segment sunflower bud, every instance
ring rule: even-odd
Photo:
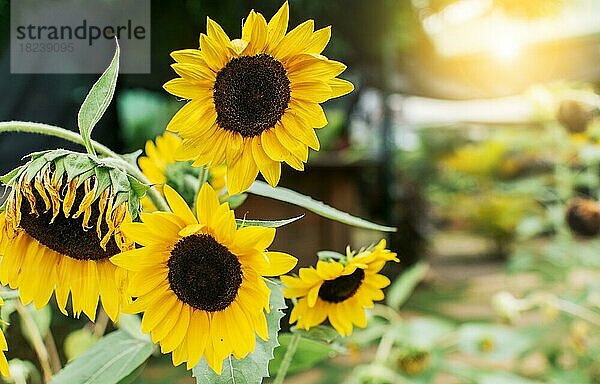
[[[557,112],[557,120],[571,133],[581,133],[586,131],[589,123],[590,123],[594,116],[594,108],[586,104],[578,101],[566,99],[560,102]]]
[[[111,164],[109,160],[99,160],[88,155],[62,150],[56,150],[33,154],[30,161],[0,179],[11,190],[0,216],[0,235],[4,244],[3,255],[0,265],[0,282],[19,289],[22,301],[26,304],[33,302],[37,309],[47,304],[51,296],[55,293],[59,308],[66,314],[66,305],[70,293],[75,317],[83,311],[91,320],[95,318],[99,295],[108,314],[114,321],[118,316],[123,296],[120,288],[126,275],[109,261],[110,257],[122,251],[132,249],[134,244],[124,236],[120,229],[122,223],[131,221],[139,215],[140,199],[148,188]]]
[[[419,349],[409,349],[401,351],[398,355],[397,364],[399,369],[407,374],[411,376],[420,374],[428,368],[430,364],[430,353],[427,351]]]
[[[598,235],[600,232],[600,204],[593,200],[580,198],[576,198],[569,203],[566,210],[566,220],[568,225],[573,232],[579,235],[587,237],[592,237]]]

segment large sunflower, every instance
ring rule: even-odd
[[[220,374],[223,360],[232,353],[239,360],[255,349],[256,333],[265,341],[268,337],[265,310],[269,310],[269,290],[262,276],[276,276],[291,270],[296,264],[296,258],[283,253],[264,251],[274,239],[276,229],[261,227],[244,227],[237,230],[234,214],[226,203],[220,204],[216,194],[209,184],[204,184],[198,196],[196,218],[182,197],[166,184],[164,188],[165,196],[173,212],[141,213],[142,223],[123,224],[123,232],[142,247],[112,257],[110,261],[130,271],[129,293],[136,298],[130,309],[135,313],[143,312],[142,331],[151,333],[152,341],[160,343],[162,353],[172,352],[173,364],[178,365],[186,361],[189,370],[204,356],[212,369]]]
[[[327,319],[340,335],[344,336],[351,335],[353,328],[353,324],[359,327],[366,327],[366,317],[364,309],[372,307],[374,301],[382,300],[384,296],[382,289],[390,284],[390,280],[379,273],[387,261],[399,261],[394,253],[386,249],[386,240],[381,240],[377,246],[360,252],[356,254],[348,250],[346,258],[340,260],[318,261],[316,269],[312,267],[299,269],[299,277],[282,276],[281,280],[285,286],[284,293],[286,298],[299,298],[292,311],[289,323],[296,323],[299,328],[309,329],[323,322]]]
[[[83,180],[84,175],[65,182],[67,176],[57,176],[55,166],[49,163],[35,174],[32,167],[23,171],[12,187],[4,212],[0,213],[0,235],[2,244],[0,266],[0,282],[18,290],[23,304],[33,303],[38,309],[46,305],[54,292],[60,310],[65,314],[69,293],[71,297],[73,314],[78,317],[82,312],[94,321],[100,296],[104,310],[113,321],[118,319],[123,298],[123,287],[126,283],[126,272],[112,264],[108,258],[133,246],[120,232],[121,223],[130,219],[127,209],[128,200],[117,202],[111,186],[105,186],[100,194],[98,181],[94,175]]]
[[[173,52],[172,57],[178,62],[171,67],[181,76],[166,83],[163,88],[174,95],[191,100],[173,118],[166,129],[178,133],[185,140],[177,158],[194,161],[195,166],[227,164],[227,185],[230,193],[235,194],[246,190],[260,172],[271,185],[277,185],[281,172],[281,162],[285,162],[297,170],[303,170],[308,158],[308,147],[318,150],[320,145],[313,128],[323,128],[328,122],[320,104],[329,99],[344,95],[354,90],[351,83],[336,77],[346,69],[345,65],[321,55],[331,36],[330,26],[314,32],[314,20],[308,20],[287,33],[289,12],[287,1],[268,23],[262,14],[251,11],[243,25],[241,39],[231,40],[217,23],[207,17],[207,34],[200,35],[200,49],[187,49]]]
[[[195,193],[187,182],[188,178],[196,179],[199,175],[198,169],[191,167],[190,162],[178,162],[175,158],[175,154],[181,146],[182,141],[177,135],[170,132],[166,132],[156,138],[154,142],[151,139],[147,141],[145,147],[145,155],[140,157],[138,161],[139,166],[143,173],[151,183],[155,185],[162,194],[163,185],[168,184],[180,192],[188,202],[192,203]],[[220,192],[225,188],[226,167],[222,165],[209,168],[209,176],[208,181],[215,190]],[[153,211],[157,209],[148,197],[143,197],[142,202],[145,211]]]

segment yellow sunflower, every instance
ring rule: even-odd
[[[113,321],[118,319],[123,298],[123,287],[126,283],[126,272],[110,262],[109,257],[134,246],[121,234],[120,227],[122,222],[131,220],[127,208],[128,200],[118,202],[111,187],[107,187],[100,193],[97,179],[94,175],[83,180],[76,176],[69,182],[64,181],[66,176],[56,177],[55,167],[48,164],[30,178],[29,171],[24,171],[13,185],[7,201],[6,210],[0,214],[0,235],[1,239],[0,282],[18,290],[22,301],[26,305],[32,302],[37,309],[46,305],[54,292],[60,310],[65,314],[70,293],[73,313],[77,318],[83,311],[91,320],[95,320],[99,297],[106,312]]]
[[[318,151],[320,145],[313,128],[323,128],[328,122],[320,104],[329,99],[345,95],[353,90],[352,83],[336,77],[346,69],[345,65],[321,55],[331,36],[330,26],[314,32],[314,20],[308,20],[287,33],[289,11],[287,1],[267,24],[263,15],[252,10],[243,24],[241,39],[231,40],[217,23],[207,17],[207,33],[200,36],[200,49],[187,49],[173,52],[172,57],[178,62],[171,66],[180,77],[167,82],[163,87],[172,94],[190,100],[173,118],[166,129],[178,133],[184,140],[177,157],[183,160],[193,160],[195,166],[227,164],[227,185],[230,194],[240,193],[248,188],[260,172],[272,186],[277,185],[281,172],[281,162],[285,162],[297,170],[303,170],[308,158],[308,147]]]
[[[162,353],[172,352],[174,366],[187,361],[187,368],[192,369],[204,355],[209,366],[217,373],[221,372],[223,359],[232,354],[239,360],[255,349],[256,334],[264,340],[268,338],[265,310],[269,310],[269,290],[262,276],[277,276],[292,269],[298,261],[285,253],[265,251],[275,237],[275,229],[249,226],[237,229],[234,214],[227,203],[220,204],[215,192],[209,184],[203,184],[197,199],[197,217],[193,214],[182,197],[166,184],[163,191],[173,212],[141,213],[142,223],[123,224],[123,232],[142,247],[112,257],[111,262],[130,271],[129,293],[136,298],[130,309],[133,313],[143,312],[142,330],[150,333],[153,341],[160,343]]]
[[[5,353],[8,349],[7,341],[1,328],[0,331],[0,374],[5,377],[9,377],[10,375],[9,367],[7,359]],[[0,308],[3,304],[3,300],[4,299],[0,298]]]
[[[339,261],[331,260],[327,261],[319,260],[316,267],[300,268],[299,277],[282,276],[281,280],[285,286],[284,293],[286,298],[299,298],[291,313],[290,323],[296,323],[299,328],[309,329],[322,323],[327,319],[340,335],[344,336],[351,335],[353,328],[353,324],[359,327],[366,327],[366,317],[364,309],[372,307],[374,301],[382,300],[384,296],[382,289],[390,284],[390,280],[379,273],[387,261],[399,261],[394,253],[386,249],[386,241],[382,239],[376,247],[361,251],[356,254],[348,249],[346,257]]]
[[[138,161],[139,167],[151,183],[157,186],[158,190],[162,193],[164,183],[168,184],[180,191],[185,195],[187,190],[185,182],[186,177],[197,178],[199,174],[197,169],[190,166],[189,162],[178,162],[175,158],[175,154],[181,145],[182,141],[176,134],[166,132],[156,138],[154,143],[152,140],[147,141],[145,147],[145,156],[141,156]],[[221,191],[225,188],[226,167],[223,165],[209,168],[209,182],[216,191]],[[145,197],[141,200],[145,211],[153,211],[157,209],[149,198]],[[190,197],[185,196],[187,201],[191,201]]]

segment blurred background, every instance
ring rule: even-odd
[[[416,264],[423,271],[418,288],[403,306],[405,340],[399,344],[396,372],[400,378],[366,382],[456,383],[541,383],[572,384],[600,383],[600,240],[600,211],[596,201],[600,194],[600,64],[600,0],[290,0],[291,27],[311,17],[319,28],[332,24],[334,36],[323,54],[349,65],[344,75],[357,86],[351,95],[324,104],[330,125],[318,132],[323,148],[311,154],[305,173],[285,169],[280,185],[297,190],[340,209],[400,229],[389,235],[346,227],[311,214],[279,231],[274,247],[298,256],[301,266],[313,265],[319,250],[343,251],[347,244],[357,249],[385,237],[402,262],[386,271],[392,279]],[[161,89],[172,77],[170,51],[198,46],[198,33],[205,31],[206,15],[220,23],[231,37],[239,37],[241,21],[252,7],[269,17],[281,6],[280,1],[223,0],[219,1],[152,1],[152,72],[147,75],[121,75],[113,104],[94,132],[94,138],[121,153],[134,152],[161,132],[182,103]],[[11,75],[9,69],[9,0],[0,0],[0,120],[36,121],[75,129],[77,109],[96,75]],[[295,369],[314,368],[289,379],[290,383],[328,383],[348,381],[348,367],[359,366],[374,353],[370,338],[358,332],[355,351],[317,366],[337,349],[307,349],[314,359]],[[1,135],[0,140],[0,173],[12,169],[28,152],[71,145],[53,139],[24,135]],[[250,195],[237,214],[253,218],[280,219],[305,213],[299,208]],[[192,382],[183,370],[167,369],[168,360],[155,359],[138,383]],[[34,361],[33,355],[16,331],[8,334],[12,354]],[[58,316],[51,321],[64,334],[78,327]],[[574,205],[580,198],[595,202],[584,213]],[[63,361],[76,352],[64,352],[65,338],[56,342]],[[458,338],[449,350],[441,341],[450,336]]]

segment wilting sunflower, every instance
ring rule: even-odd
[[[287,33],[289,12],[287,1],[268,23],[262,14],[251,11],[243,25],[241,39],[231,40],[217,23],[207,17],[207,33],[200,36],[200,49],[187,49],[173,52],[172,57],[178,62],[171,66],[180,77],[165,83],[164,88],[174,95],[191,100],[173,118],[166,129],[178,133],[185,140],[177,156],[183,160],[194,160],[194,166],[227,164],[227,186],[231,194],[242,192],[248,188],[260,172],[271,185],[277,185],[281,172],[281,162],[285,162],[297,170],[303,170],[308,158],[308,147],[318,151],[320,145],[313,128],[323,128],[328,122],[320,104],[329,99],[345,95],[354,89],[350,82],[337,78],[347,67],[343,64],[321,55],[331,36],[330,26],[314,32],[314,20],[308,20]]]
[[[382,289],[390,284],[390,280],[379,273],[387,261],[399,261],[394,253],[386,249],[386,240],[381,240],[377,246],[355,253],[347,249],[347,255],[339,261],[333,260],[326,261],[322,260],[318,261],[317,267],[301,268],[299,272],[299,277],[282,276],[281,280],[285,286],[284,293],[286,298],[299,298],[291,313],[290,323],[296,323],[299,328],[309,329],[323,322],[327,319],[340,335],[344,336],[351,335],[353,328],[353,324],[359,327],[366,327],[366,321],[365,308],[372,307],[374,301],[382,300],[384,296]]]
[[[11,190],[6,203],[4,212],[0,213],[0,235],[4,244],[0,264],[0,282],[18,290],[23,304],[33,303],[38,309],[46,305],[54,292],[60,310],[67,315],[66,307],[70,293],[73,313],[77,318],[83,311],[91,320],[95,320],[99,297],[106,312],[112,320],[117,320],[124,297],[124,288],[126,284],[126,272],[110,262],[109,257],[133,247],[133,243],[125,238],[120,229],[121,223],[132,220],[128,210],[130,206],[124,184],[120,184],[119,193],[109,180],[121,175],[127,183],[128,178],[115,169],[97,168],[87,155],[68,154],[64,151],[55,151],[41,156],[19,169],[8,184]],[[47,162],[44,156],[54,159]]]
[[[137,298],[129,309],[135,313],[143,312],[142,330],[150,333],[153,341],[160,343],[162,353],[172,352],[174,366],[187,361],[187,368],[192,369],[204,355],[209,366],[217,373],[221,372],[223,359],[232,354],[239,360],[255,349],[256,334],[264,340],[268,338],[265,310],[269,310],[269,290],[262,276],[276,276],[289,271],[296,265],[296,259],[284,253],[265,251],[275,237],[275,229],[249,226],[237,229],[234,214],[227,203],[220,204],[216,194],[209,184],[204,184],[198,196],[196,218],[182,197],[166,184],[163,191],[173,212],[141,213],[142,223],[123,224],[123,232],[143,247],[122,253],[111,258],[113,263],[130,271],[129,293]]]
[[[0,329],[0,373],[2,376],[9,377],[10,375],[9,367],[7,359],[5,353],[8,349],[8,345],[2,329]],[[0,298],[0,308],[3,304],[3,300],[4,299]]]
[[[165,133],[157,137],[154,142],[151,140],[147,141],[145,147],[145,156],[141,156],[138,161],[139,167],[150,182],[157,186],[158,190],[162,193],[163,185],[167,184],[179,191],[183,195],[187,202],[191,204],[195,195],[195,189],[190,187],[186,182],[187,178],[197,179],[199,175],[198,169],[191,166],[190,162],[178,162],[175,158],[175,154],[181,145],[182,141],[177,135],[166,131]],[[226,167],[224,165],[210,168],[208,181],[216,191],[221,191],[225,186]],[[153,211],[157,209],[148,197],[141,200],[145,211]]]

